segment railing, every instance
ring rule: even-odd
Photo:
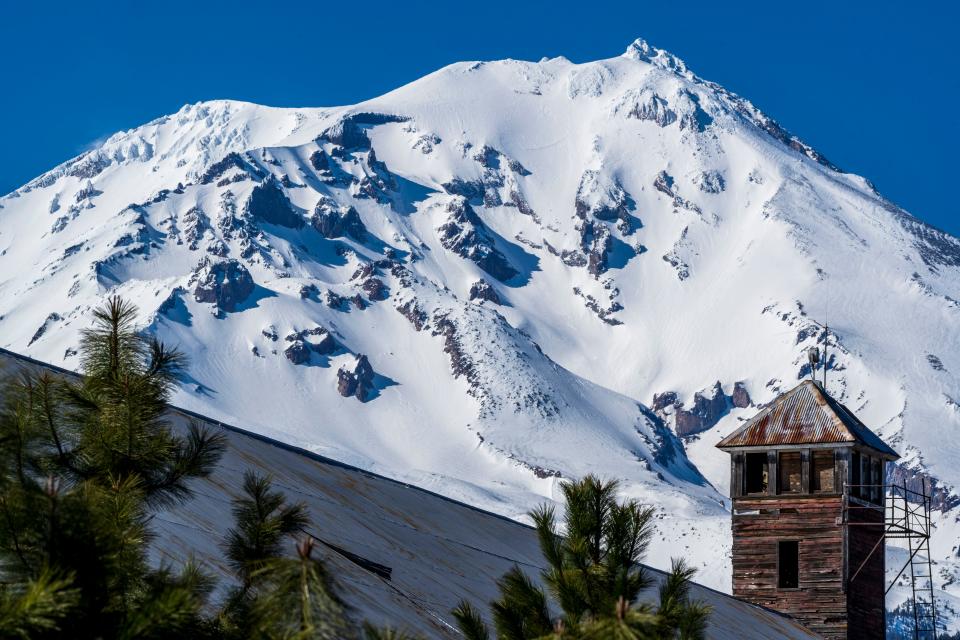
[[[931,556],[929,542],[931,530],[931,503],[925,484],[922,493],[908,488],[904,484],[862,485],[844,484],[842,524],[846,526],[863,526],[882,527],[882,532],[873,548],[849,579],[849,583],[855,580],[872,556],[886,539],[907,539],[908,558],[884,593],[889,592],[909,567],[910,574],[911,597],[907,604],[914,618],[914,639],[936,638],[936,610]],[[851,515],[861,510],[875,511],[882,508],[884,512],[883,521],[862,521],[854,516],[855,521],[851,521]]]

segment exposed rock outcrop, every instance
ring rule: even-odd
[[[274,178],[270,176],[252,190],[246,209],[251,218],[271,224],[298,229],[302,227],[304,223],[302,216],[297,212],[284,193],[280,186]]]
[[[42,337],[53,324],[62,320],[60,314],[53,312],[48,315],[43,323],[36,331],[29,341],[28,346],[31,345]]]
[[[671,424],[678,436],[689,436],[709,429],[718,423],[720,419],[728,413],[732,407],[743,408],[751,406],[752,402],[745,386],[742,382],[735,382],[731,395],[726,395],[719,380],[711,389],[695,392],[692,405],[689,409],[680,399],[676,392],[668,391],[654,395],[651,408],[666,424]]]
[[[389,296],[389,291],[383,281],[375,277],[371,277],[363,281],[362,288],[371,301],[379,301],[387,299]]]
[[[366,238],[367,230],[356,210],[352,207],[342,207],[328,197],[321,197],[315,208],[310,220],[310,225],[324,237],[330,239],[338,238],[348,235],[361,242]]]
[[[745,408],[752,405],[752,400],[743,382],[738,381],[734,385],[733,391],[730,397],[732,405],[737,408]]]
[[[284,355],[292,364],[302,364],[308,361],[310,357],[310,349],[304,341],[300,340],[293,340],[284,350]]]
[[[199,178],[199,184],[208,184],[218,180],[223,176],[231,169],[236,169],[242,174],[241,179],[246,179],[249,177],[260,179],[263,175],[262,171],[244,157],[235,152],[231,152],[222,159],[210,165]]]
[[[216,304],[220,310],[228,312],[236,311],[238,307],[253,291],[255,286],[253,278],[249,272],[238,260],[232,259],[220,261],[212,261],[205,258],[200,267],[191,279],[195,279],[194,297],[197,302]]]
[[[586,256],[586,264],[588,271],[591,275],[598,276],[607,271],[609,255],[613,246],[612,236],[609,228],[603,224],[587,220],[579,222],[577,229],[581,238],[581,247]]]
[[[319,140],[326,141],[341,147],[345,150],[360,149],[369,149],[370,141],[366,133],[366,127],[395,122],[405,122],[408,118],[396,115],[365,112],[347,114],[338,122],[327,129],[319,136]]]
[[[294,364],[302,364],[308,362],[312,353],[320,355],[328,355],[337,350],[338,344],[329,331],[320,326],[310,329],[291,333],[284,337],[284,341],[289,344],[284,350],[285,357]]]
[[[618,227],[625,236],[633,232],[632,224],[633,219],[630,213],[635,207],[635,203],[617,180],[608,177],[595,170],[588,170],[582,175],[575,199],[575,205],[576,215],[583,220],[591,218],[602,221],[608,221],[619,220]]]
[[[507,281],[518,273],[496,247],[493,239],[485,226],[464,197],[455,197],[446,205],[446,211],[449,215],[445,223],[437,229],[440,241],[443,247],[475,263],[482,269],[498,280]]]
[[[496,304],[501,304],[501,300],[495,289],[485,280],[481,279],[471,285],[469,293],[469,298],[472,302],[474,300],[487,301]]]
[[[349,366],[342,366],[338,371],[337,376],[338,380],[337,391],[344,397],[355,397],[362,402],[368,401],[373,390],[374,372],[366,356],[361,354],[356,356],[355,362]]]
[[[677,114],[669,106],[667,100],[654,92],[650,87],[639,89],[631,89],[626,92],[614,108],[615,113],[622,114],[626,117],[646,121],[651,121],[661,127],[666,127],[677,121]]]

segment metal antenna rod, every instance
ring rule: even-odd
[[[823,381],[823,386],[825,392],[827,389],[827,371],[829,362],[828,357],[829,326],[825,324],[824,327],[825,331],[824,344],[824,348]]]
[[[827,323],[822,324],[811,318],[811,322],[824,329],[823,365],[823,388],[826,392],[827,384],[827,372],[829,361],[828,356],[829,327]]]

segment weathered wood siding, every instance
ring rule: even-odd
[[[842,497],[837,495],[825,496],[794,496],[780,495],[773,497],[743,497],[734,499],[732,564],[733,568],[733,593],[736,597],[791,615],[813,631],[829,639],[847,639],[849,619],[846,595],[844,591],[844,528],[839,522],[842,512]],[[777,542],[794,539],[799,542],[799,587],[795,589],[778,589]],[[882,623],[883,613],[876,617]]]
[[[854,640],[883,638],[885,631],[885,551],[883,541],[873,550],[883,535],[884,512],[878,508],[855,508],[850,510],[849,520],[848,549],[849,574],[848,591],[849,639]],[[855,578],[854,575],[866,558],[866,563]],[[864,526],[858,523],[870,523],[874,526]]]

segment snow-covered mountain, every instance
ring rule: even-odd
[[[744,99],[696,76],[677,58],[638,39],[618,58],[577,65],[565,59],[457,63],[378,98],[354,106],[326,109],[280,109],[227,101],[200,103],[121,134],[0,199],[0,346],[76,369],[76,347],[91,308],[114,292],[136,301],[150,330],[191,355],[190,376],[176,403],[321,453],[515,517],[558,490],[558,479],[595,471],[623,479],[627,493],[663,507],[663,538],[650,554],[653,565],[665,565],[671,552],[700,559],[702,582],[729,590],[728,458],[712,446],[760,406],[808,375],[806,349],[825,340],[817,322],[829,322],[830,390],[904,455],[896,478],[934,483],[937,511],[935,557],[946,604],[960,595],[957,541],[960,474],[960,241],[919,221],[879,195],[865,179],[841,171]]]

